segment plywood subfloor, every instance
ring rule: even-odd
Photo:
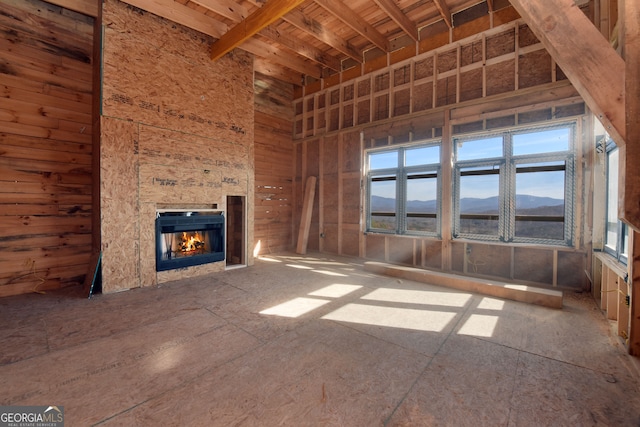
[[[255,266],[148,288],[84,299],[70,290],[0,299],[0,405],[64,405],[67,425],[317,426],[484,425],[490,426],[595,425],[637,426],[640,422],[639,376],[635,363],[626,354],[593,300],[587,294],[567,294],[562,311],[370,274],[363,270],[360,260],[283,254],[258,259]]]

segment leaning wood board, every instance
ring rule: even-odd
[[[313,211],[313,204],[315,196],[316,178],[315,176],[308,176],[304,197],[302,213],[302,219],[300,223],[297,247],[296,249],[296,253],[301,254],[306,254],[312,215]]]

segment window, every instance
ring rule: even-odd
[[[412,145],[368,151],[366,155],[367,163],[367,195],[368,201],[367,230],[372,231],[399,234],[415,234],[438,235],[440,230],[439,215],[440,204],[439,199],[440,142],[423,143]]]
[[[454,139],[455,162],[454,167],[454,220],[453,229],[454,237],[513,242],[560,244],[571,245],[573,196],[573,149],[574,127],[571,123],[550,127],[518,130],[500,133]]]
[[[627,263],[628,249],[628,226],[618,219],[618,190],[619,158],[619,150],[611,140],[608,140],[606,147],[606,213],[605,238],[605,251],[613,256],[619,261],[625,264]]]

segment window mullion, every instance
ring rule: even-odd
[[[502,241],[508,242],[512,241],[515,227],[515,173],[516,169],[512,159],[512,132],[507,132],[504,136],[504,156],[503,173],[501,177],[505,183],[501,188],[500,198],[502,205],[499,236]]]
[[[398,168],[396,172],[397,182],[396,192],[397,196],[396,203],[396,213],[397,219],[396,223],[397,227],[396,232],[398,234],[404,234],[406,230],[406,207],[406,174],[404,166],[405,164],[405,152],[404,148],[400,148],[398,158]]]
[[[574,155],[570,155],[566,157],[565,164],[565,214],[564,223],[565,227],[564,232],[564,237],[568,244],[572,245],[573,227],[574,224],[573,219],[574,195],[575,172],[574,165]]]
[[[398,234],[405,234],[407,225],[406,224],[406,215],[407,193],[407,176],[406,171],[403,169],[399,171],[399,175],[398,179],[400,188],[399,191],[400,196],[398,198],[399,205],[398,208]]]

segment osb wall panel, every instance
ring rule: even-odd
[[[467,272],[474,274],[487,275],[507,278],[510,276],[511,256],[511,248],[507,246],[489,245],[473,243],[467,244]]]
[[[408,265],[414,265],[414,247],[415,239],[399,237],[388,237],[388,247],[389,245],[388,254],[389,262]]]
[[[442,265],[442,242],[439,240],[426,240],[423,242],[425,249],[425,253],[424,266],[428,268],[437,269],[441,269]]]
[[[343,206],[342,219],[343,224],[360,224],[360,199],[360,177],[345,177],[342,181]]]
[[[101,187],[102,269],[102,290],[106,293],[140,286],[139,272],[140,242],[138,200],[138,172],[139,164],[136,152],[139,125],[133,122],[103,117],[101,121]]]
[[[558,252],[557,283],[558,287],[565,287],[579,289],[584,289],[586,286],[586,276],[584,272],[586,269],[586,254],[573,252]]]
[[[342,254],[356,257],[361,256],[359,246],[359,241],[360,233],[358,230],[346,229],[342,229],[342,243],[341,248]]]
[[[525,281],[538,282],[544,284],[549,284],[553,283],[553,250],[541,250],[528,248],[516,247],[514,250],[514,278]]]
[[[321,237],[322,246],[322,250],[326,252],[333,253],[340,253],[339,246],[339,235],[338,237],[339,229],[338,224],[325,223],[323,227],[323,237]]]
[[[103,288],[106,292],[138,286],[148,286],[174,279],[200,275],[225,269],[223,262],[164,272],[155,273],[155,218],[158,207],[178,209],[195,205],[215,208],[224,212],[226,208],[226,195],[245,196],[248,202],[248,220],[247,240],[252,250],[254,206],[254,97],[252,57],[243,53],[230,54],[215,62],[209,60],[210,38],[120,2],[108,0],[104,4],[103,93],[102,112],[106,122],[130,123],[134,130],[117,128],[113,125],[102,131],[102,186],[118,188],[113,194],[103,193],[101,197],[103,206],[112,205],[113,209],[103,209],[103,223],[121,224],[128,221],[134,229],[134,234],[112,232],[107,227],[102,233],[103,258],[105,266],[126,257],[126,278],[134,275],[135,279],[119,280],[115,271],[103,271]],[[287,126],[281,121],[274,121],[274,128]],[[121,210],[114,207],[123,206],[132,208]],[[115,245],[117,250],[105,251]],[[119,245],[134,249],[123,250]],[[250,250],[248,262],[252,262]]]
[[[355,132],[345,132],[342,136],[342,147],[343,159],[342,172],[356,172],[360,171],[361,165],[361,157],[362,155],[360,147],[360,132]]]
[[[241,51],[233,55],[228,55],[215,62],[211,61],[208,53],[212,39],[194,31],[168,22],[163,19],[113,0],[105,2],[104,22],[105,26],[103,100],[103,115],[119,117],[141,122],[150,125],[201,135],[211,135],[249,146],[252,142],[254,108],[253,103],[252,58]]]
[[[339,212],[339,194],[336,190],[339,188],[338,179],[339,179],[337,174],[324,174],[322,177],[322,201],[323,223],[324,225],[331,224],[338,224]],[[343,209],[344,212],[347,209]]]
[[[254,231],[256,244],[260,242],[261,254],[291,249],[292,236],[293,194],[292,176],[293,152],[292,135],[293,112],[291,101],[293,94],[293,86],[256,73],[254,79],[255,117],[254,115],[255,151],[255,208]]]
[[[93,18],[36,0],[7,0],[0,2],[0,296],[44,291],[82,284],[88,270],[91,250],[92,144],[92,123],[91,119]]]
[[[382,235],[368,234],[365,237],[365,246],[366,258],[372,259],[374,260],[385,261],[385,241],[386,237]]]

